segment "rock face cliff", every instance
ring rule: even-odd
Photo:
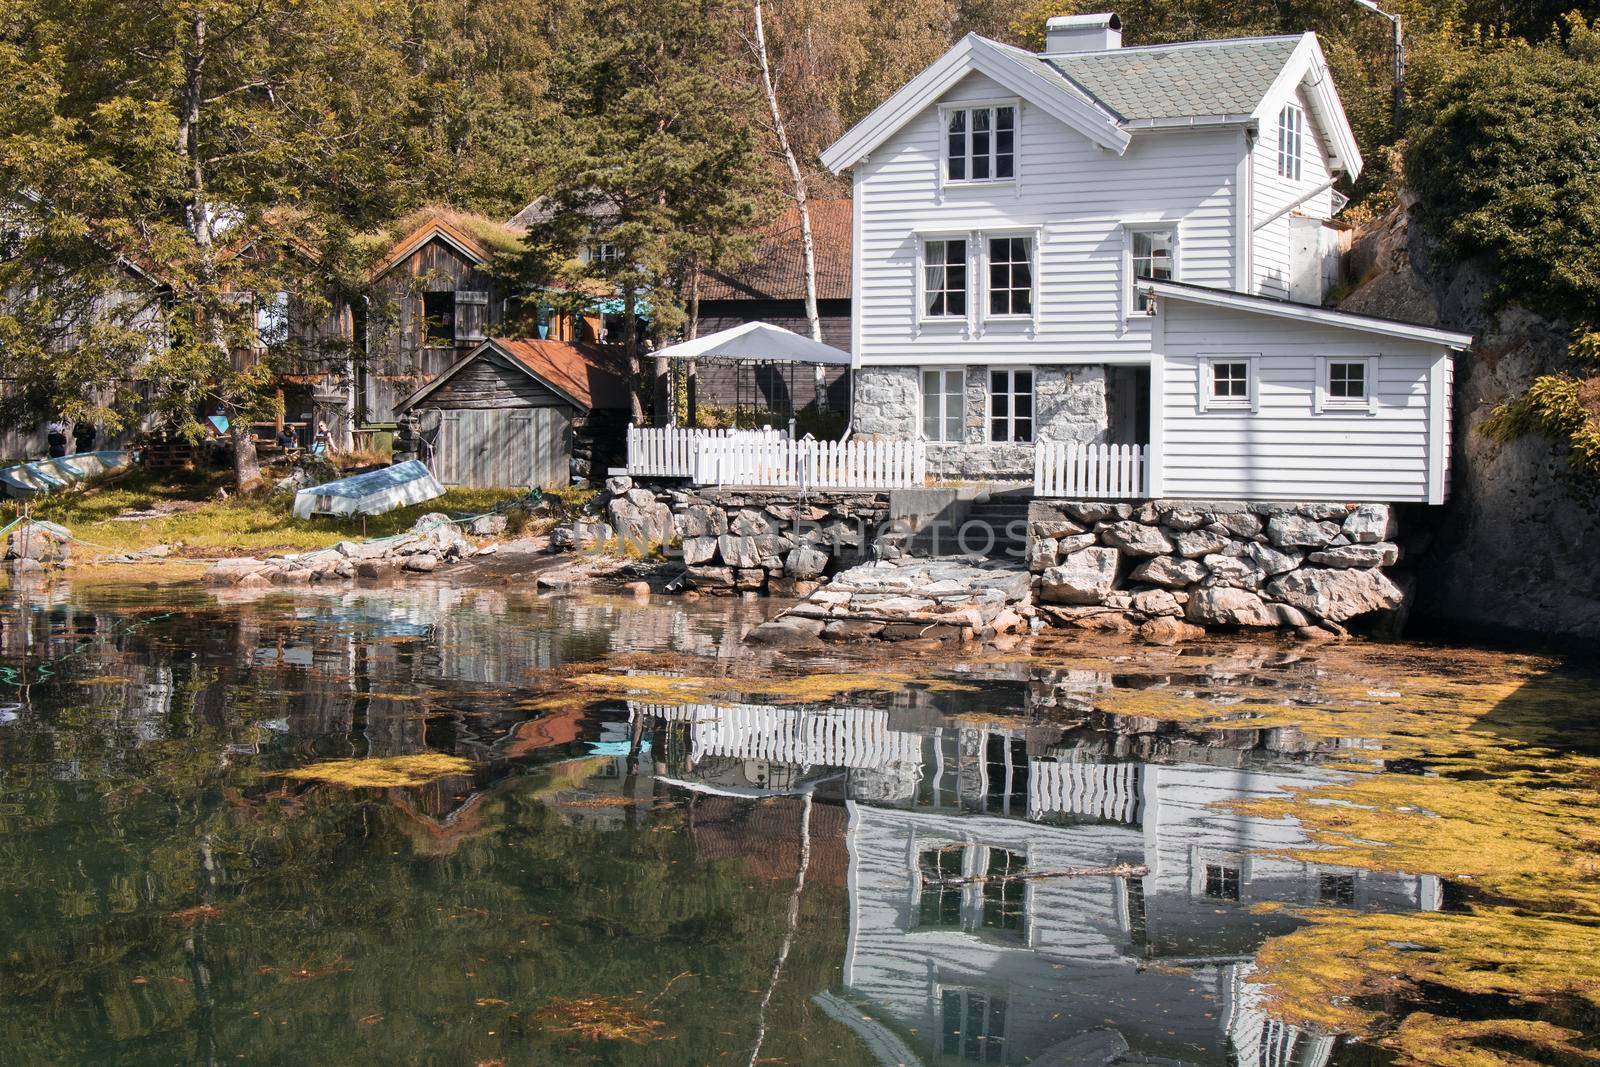
[[[1572,324],[1547,319],[1515,306],[1494,308],[1485,297],[1494,282],[1481,263],[1446,262],[1407,202],[1360,232],[1352,249],[1351,275],[1363,280],[1340,304],[1341,309],[1469,331],[1479,338],[1473,349],[1457,357],[1454,380],[1454,445],[1450,503],[1406,522],[1409,529],[1425,522],[1432,527],[1433,542],[1420,562],[1413,623],[1422,629],[1473,630],[1583,641],[1600,637],[1600,502],[1572,475],[1564,445],[1534,434],[1500,445],[1481,434],[1478,428],[1499,403],[1522,393],[1537,376],[1570,369],[1565,354]]]

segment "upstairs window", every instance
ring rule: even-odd
[[[963,924],[963,886],[945,884],[963,877],[966,853],[963,846],[955,845],[924,849],[919,853],[918,862],[921,880],[917,911],[916,927],[920,929],[961,928]]]
[[[1301,179],[1304,114],[1300,107],[1289,103],[1281,110],[1279,120],[1278,175],[1296,181]]]
[[[485,291],[457,291],[455,295],[456,301],[456,325],[455,340],[460,341],[480,341],[486,338],[486,329],[488,324],[489,294]]]
[[[1365,362],[1329,362],[1328,394],[1331,401],[1344,401],[1365,402],[1368,395],[1367,366]]]
[[[1240,899],[1241,872],[1239,868],[1220,864],[1206,864],[1204,874],[1204,895],[1213,899],[1236,901]]]
[[[967,313],[967,242],[963,239],[926,240],[923,245],[923,283],[924,291],[923,316],[929,318],[965,318]]]
[[[614,244],[604,241],[597,241],[592,244],[590,250],[590,257],[591,261],[607,264],[618,262],[621,258],[620,249]]]
[[[258,347],[268,348],[284,344],[289,340],[289,294],[285,292],[265,294],[255,307],[255,319]]]
[[[953,109],[945,112],[946,178],[949,182],[1006,181],[1015,178],[1016,108],[1013,104]]]
[[[1130,231],[1130,257],[1134,291],[1130,305],[1136,313],[1146,313],[1150,306],[1150,295],[1142,290],[1139,283],[1143,281],[1168,281],[1176,279],[1173,229],[1141,229]]]
[[[992,316],[1030,316],[1033,310],[1033,286],[1032,239],[1027,237],[997,237],[989,239],[989,299],[988,314]]]

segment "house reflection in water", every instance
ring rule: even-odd
[[[714,793],[749,797],[800,792],[841,799],[846,813],[850,923],[840,991],[818,995],[819,1007],[854,1028],[885,1063],[1098,1064],[1236,1064],[1251,1067],[1319,1067],[1331,1059],[1335,1039],[1271,1020],[1251,979],[1253,955],[1265,939],[1299,925],[1288,911],[1254,912],[1262,902],[1385,910],[1437,909],[1438,879],[1317,865],[1281,855],[1310,844],[1296,823],[1240,814],[1218,805],[1268,797],[1331,779],[1299,738],[1254,732],[1154,736],[1057,727],[978,725],[911,710],[730,706],[673,707],[630,705],[635,736],[646,723],[657,775]],[[1124,863],[1149,867],[1145,877],[1007,878],[1003,876]]]

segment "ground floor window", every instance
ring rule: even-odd
[[[1320,412],[1342,409],[1372,413],[1375,393],[1374,371],[1376,362],[1370,357],[1325,357],[1320,359],[1316,410]]]
[[[1033,440],[1034,399],[1033,394],[1034,375],[1032,369],[992,369],[990,373],[989,440],[996,443],[1010,442],[1027,443]]]
[[[941,442],[960,442],[963,438],[965,383],[965,374],[963,369],[925,369],[921,374],[922,414],[922,432],[925,440]]]
[[[1007,1003],[1005,999],[976,989],[948,989],[941,990],[942,1055],[978,1063],[1005,1063],[1005,1030]]]

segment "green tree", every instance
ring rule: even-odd
[[[2,265],[8,299],[0,327],[0,375],[27,381],[20,399],[43,407],[39,414],[82,410],[116,383],[138,382],[162,423],[192,437],[202,432],[197,416],[220,411],[231,420],[237,481],[247,488],[260,477],[247,424],[271,412],[278,357],[244,361],[235,354],[261,345],[252,294],[296,293],[304,301],[328,291],[320,246],[335,244],[347,225],[382,215],[409,178],[404,156],[392,152],[407,113],[400,53],[388,40],[389,7],[326,0],[8,0],[0,42],[0,74],[9,98],[0,111],[0,179],[13,190],[22,249]],[[148,286],[130,301],[127,270],[110,267],[119,261],[141,268]],[[239,254],[245,243],[253,249],[300,249],[303,254]],[[127,412],[128,389],[103,408]],[[49,322],[86,324],[65,337]],[[99,324],[108,303],[128,310]],[[43,356],[44,371],[25,366]]]
[[[648,302],[657,341],[674,337],[684,320],[682,292],[687,259],[733,253],[720,236],[750,228],[764,174],[753,149],[750,118],[755,103],[747,83],[727,68],[741,10],[724,0],[662,0],[645,19],[625,0],[597,0],[581,20],[582,38],[559,50],[551,84],[560,111],[550,127],[550,174],[545,188],[543,220],[533,226],[522,282],[539,294],[603,285],[621,297],[626,357],[634,386],[634,420],[643,420],[638,309]],[[574,262],[586,244],[592,254],[603,244],[616,252],[611,258],[590,254]],[[663,368],[657,367],[657,402],[662,401]]]

